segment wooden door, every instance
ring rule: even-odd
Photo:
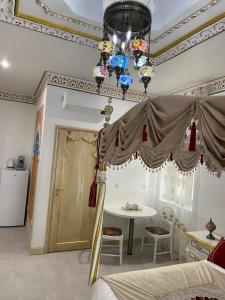
[[[93,225],[93,221],[94,209],[88,207],[90,187],[94,179],[96,159],[96,143],[97,133],[73,129],[57,128],[56,137],[56,144],[54,161],[51,203],[50,208],[50,223],[48,245],[48,252],[71,250],[90,248],[91,244]]]

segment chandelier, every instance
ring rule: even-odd
[[[103,22],[104,26],[103,31],[104,32],[102,41],[99,42],[98,49],[100,55],[100,59],[93,71],[93,75],[95,78],[97,84],[98,94],[106,76],[110,77],[115,73],[117,85],[121,87],[124,99],[126,92],[133,83],[133,79],[128,71],[129,64],[128,53],[132,52],[134,60],[134,67],[138,72],[140,80],[143,84],[145,89],[145,93],[153,75],[154,71],[150,61],[149,53],[150,45],[150,38],[152,18],[150,9],[144,4],[138,1],[121,1],[117,1],[110,5],[105,9]]]

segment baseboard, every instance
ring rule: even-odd
[[[29,245],[30,248],[31,246],[31,236],[32,232],[31,234],[32,230],[32,227],[31,222],[29,218],[30,217],[27,217],[26,224],[26,233]]]
[[[30,248],[30,255],[41,255],[45,254],[45,250],[44,247],[40,247],[38,248]]]

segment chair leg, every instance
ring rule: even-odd
[[[120,252],[120,265],[122,265],[122,261],[123,249],[123,240],[122,238],[119,242]]]
[[[153,263],[156,263],[157,247],[158,245],[158,239],[155,239],[154,252],[154,256]]]
[[[170,255],[172,261],[173,259],[173,237],[171,237],[170,240]]]
[[[141,252],[143,252],[144,244],[145,234],[145,230],[143,230],[142,238],[141,243]]]

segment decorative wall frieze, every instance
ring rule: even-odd
[[[97,86],[95,82],[79,79],[74,78],[69,76],[57,74],[56,73],[46,72],[44,79],[45,84],[44,86],[49,85],[65,88],[93,94],[98,94],[97,89],[98,91]],[[100,94],[102,96],[111,97],[115,98],[122,99],[122,92],[120,88],[108,85],[103,85],[101,89]],[[150,94],[145,94],[142,92],[132,90],[128,90],[125,96],[125,100],[133,101],[137,102],[141,102],[150,98]],[[43,84],[42,87],[43,88]]]
[[[30,95],[26,95],[19,93],[10,91],[0,90],[0,99],[3,100],[18,102],[26,103],[30,104],[34,104],[35,102],[35,97]]]
[[[162,34],[151,40],[151,44],[155,44],[162,40],[172,33],[179,29],[190,22],[191,21],[195,19],[203,13],[207,11],[216,5],[223,1],[224,0],[212,0],[207,4],[202,7],[189,16],[184,19],[172,27]]]
[[[224,77],[198,85],[175,93],[174,94],[182,95],[195,96],[203,96],[212,95],[212,96],[219,93],[225,92],[225,75]]]
[[[14,9],[15,1],[13,0],[0,0],[0,20],[3,21],[10,22],[11,20],[14,16]]]
[[[16,0],[0,0],[0,20],[18,26],[28,29],[36,31],[53,36],[82,45],[90,47],[96,49],[99,42],[89,37],[85,37],[78,35],[73,31],[69,32],[58,28],[43,24],[27,17],[18,17],[14,15],[14,8]],[[152,64],[156,66],[177,56],[197,45],[225,31],[225,16],[218,21],[204,29],[194,34],[183,41],[179,42],[178,44],[170,45],[164,49],[152,54]],[[207,4],[211,7],[215,5],[222,0],[214,0]],[[201,13],[206,10],[210,7],[206,6],[202,9]],[[38,0],[43,6],[43,1]],[[45,6],[44,9],[48,10]],[[195,14],[198,15],[198,12]]]

